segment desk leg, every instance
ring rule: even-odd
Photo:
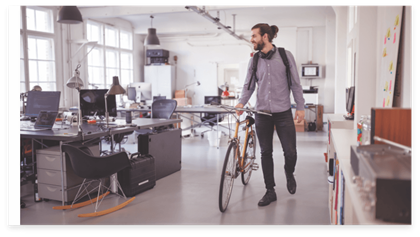
[[[217,125],[217,136],[216,134],[217,140],[216,138],[217,145],[217,149],[219,149],[219,138],[218,133],[219,135],[218,131],[219,133],[219,113],[216,114],[217,120],[216,119]]]
[[[110,176],[110,183],[111,187],[110,189],[112,193],[117,193],[118,191],[116,181],[117,177],[117,173],[116,173]],[[111,135],[111,153],[115,152],[114,151],[114,135]],[[121,148],[120,146],[120,150],[121,152]]]
[[[63,154],[62,147],[63,143],[61,140],[59,144],[60,151],[60,155],[61,169],[61,184],[62,200],[62,206],[66,205],[64,203],[64,176],[63,161],[65,156]]]

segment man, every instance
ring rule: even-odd
[[[251,43],[253,43],[255,50],[259,50],[260,57],[257,66],[256,78],[254,77],[251,81],[253,60],[252,57],[249,62],[247,75],[239,103],[234,107],[243,108],[248,101],[255,89],[256,83],[258,84],[257,95],[256,110],[271,113],[272,116],[257,114],[255,115],[256,123],[256,130],[261,150],[261,160],[265,185],[267,190],[265,194],[258,204],[260,206],[265,206],[278,199],[274,190],[275,183],[274,178],[273,155],[273,140],[274,126],[282,146],[285,159],[285,163],[284,168],[287,181],[287,189],[293,195],[296,191],[296,181],[293,174],[297,160],[296,143],[296,133],[291,109],[290,94],[285,66],[277,48],[272,43],[272,39],[277,36],[278,28],[276,25],[270,26],[267,24],[256,24],[252,29]],[[295,118],[300,122],[305,118],[303,93],[294,58],[292,54],[286,50],[286,54],[290,65],[291,79],[291,84],[290,89],[292,92],[297,105],[295,114]],[[237,111],[238,115],[242,114],[242,111]]]

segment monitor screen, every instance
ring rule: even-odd
[[[316,76],[317,74],[317,69],[314,67],[304,67],[304,75],[309,76]]]
[[[136,102],[136,88],[134,87],[127,87],[127,92],[128,100],[132,100]]]
[[[312,65],[302,65],[301,68],[301,77],[307,77],[314,78],[321,77],[321,67],[319,65],[315,65],[311,64]]]
[[[151,83],[139,82],[135,82],[130,84],[130,87],[135,87],[136,89],[136,99],[137,101],[152,100],[152,87]]]
[[[354,105],[355,93],[355,86],[346,89],[346,109],[348,113],[351,113]]]
[[[204,101],[205,104],[207,104],[220,105],[221,103],[221,96],[205,96]]]
[[[59,91],[30,91],[28,92],[27,103],[25,112],[25,116],[32,117],[37,117],[41,110],[42,111],[47,111],[58,112],[59,108],[60,96],[61,92]]]
[[[96,112],[96,115],[101,116],[105,116],[105,100],[104,95],[109,90],[105,89],[89,90],[80,90],[80,108],[82,116],[93,116]],[[109,116],[115,117],[117,116],[116,97],[115,95],[109,95],[107,98],[107,104]]]

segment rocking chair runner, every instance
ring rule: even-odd
[[[60,210],[79,208],[96,202],[95,208],[93,213],[81,214],[77,215],[80,217],[91,217],[104,215],[119,210],[135,199],[135,196],[125,202],[115,207],[102,211],[97,211],[99,204],[99,200],[103,201],[103,198],[109,194],[110,187],[105,187],[102,183],[102,179],[110,176],[126,168],[131,166],[128,155],[124,152],[120,152],[105,156],[97,157],[93,156],[89,149],[85,147],[78,148],[68,144],[63,144],[62,149],[65,153],[67,158],[69,158],[73,169],[76,175],[84,178],[83,182],[80,187],[72,204],[72,205],[52,207],[55,209]],[[96,198],[81,203],[75,204],[80,198],[86,195],[91,196],[89,194],[97,190],[98,194]],[[99,181],[98,187],[92,190],[88,191],[88,186],[94,181]],[[115,181],[124,198],[127,199],[117,179]],[[101,195],[101,188],[105,188],[106,192]],[[86,194],[82,195],[84,190]],[[132,154],[133,156],[138,154]],[[120,194],[116,193],[116,194],[121,196]]]

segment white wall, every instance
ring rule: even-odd
[[[346,68],[347,58],[346,54],[347,42],[347,7],[341,6],[335,6],[334,9],[336,16],[335,26],[336,30],[335,37],[336,48],[335,55],[335,73],[334,102],[334,113],[339,114],[346,114],[346,109],[345,105],[346,103],[345,91],[346,85]]]
[[[226,34],[222,34],[214,37],[190,37],[185,40],[181,37],[178,40],[175,38],[168,39],[160,38],[161,44],[160,48],[170,51],[170,56],[169,63],[174,65],[173,55],[178,57],[176,83],[176,90],[183,89],[185,85],[189,84],[197,80],[201,82],[209,80],[215,81],[207,86],[189,87],[189,94],[192,98],[194,104],[202,104],[204,95],[217,95],[217,79],[222,80],[220,71],[225,68],[239,68],[239,79],[241,84],[243,84],[246,76],[246,72],[248,64],[250,58],[251,48],[245,45],[241,42]],[[301,48],[308,49],[308,39],[304,40],[298,41],[298,28],[294,27],[288,27],[286,28],[280,28],[277,38],[273,39],[273,43],[278,47],[283,47],[292,52],[299,67],[301,63],[307,63],[309,59],[297,55]],[[313,63],[319,63],[322,65],[326,65],[326,32],[325,27],[313,27]],[[333,110],[334,103],[332,99],[328,102],[323,100],[325,93],[329,93],[328,98],[334,96],[334,87],[324,91],[324,79],[318,79],[313,81],[313,85],[319,86],[320,90],[320,103],[327,103],[327,110]],[[306,80],[301,80],[302,85],[309,84]],[[250,99],[251,104],[255,105],[255,98]],[[334,75],[329,74],[328,77],[332,80]],[[194,77],[194,71],[196,72]]]
[[[378,43],[382,37],[382,32],[380,32],[382,21],[378,20],[383,18],[384,11],[384,7],[364,7],[358,7],[358,18],[357,22],[352,30],[348,32],[348,21],[347,16],[348,7],[333,7],[336,14],[336,42],[337,46],[336,57],[336,84],[335,88],[336,92],[335,96],[336,100],[335,113],[345,113],[345,107],[338,104],[345,101],[344,94],[344,90],[346,86],[347,54],[347,47],[353,46],[356,56],[356,76],[355,85],[356,89],[355,102],[355,127],[360,115],[370,115],[372,107],[382,107],[381,102],[376,95],[379,79],[379,75],[378,71],[380,67],[378,57],[379,47]],[[403,60],[401,76],[402,78],[402,95],[400,107],[411,108],[412,106],[411,102],[412,94],[411,90],[412,78],[412,63],[411,59],[412,43],[411,41],[412,35],[411,25],[412,13],[411,7],[406,7],[402,39],[402,47],[401,51]]]
[[[363,6],[358,8],[358,18],[354,28],[356,44],[355,50],[356,54],[356,64],[355,87],[355,121],[359,120],[361,115],[371,115],[371,108],[375,106],[376,94],[376,69],[378,56],[377,45],[376,35],[377,29],[377,7],[369,7]]]

